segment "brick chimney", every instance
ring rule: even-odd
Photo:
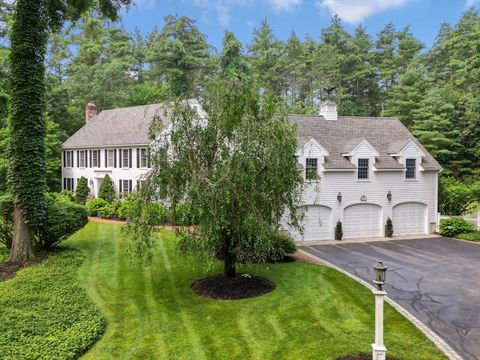
[[[85,112],[85,119],[86,123],[88,123],[92,117],[96,116],[97,114],[97,109],[96,105],[92,102],[90,102],[86,105]]]

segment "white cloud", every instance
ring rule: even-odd
[[[181,0],[185,3],[189,3],[203,9],[202,17],[204,21],[209,21],[213,16],[222,26],[226,27],[229,23],[235,8],[241,7],[252,6],[256,5],[259,1],[253,0]],[[271,7],[273,11],[277,12],[288,11],[301,4],[304,0],[263,0],[267,5]],[[140,0],[143,1],[150,1],[148,0]]]
[[[339,15],[341,19],[349,23],[358,23],[370,16],[388,9],[406,4],[412,0],[361,0],[363,1],[355,0],[317,0],[317,3],[320,8],[329,10],[331,13]]]
[[[266,0],[267,3],[276,11],[289,11],[293,9],[294,7],[299,6],[302,2],[304,0]]]
[[[465,9],[468,9],[472,7],[473,6],[475,6],[478,0],[466,0],[464,6]]]

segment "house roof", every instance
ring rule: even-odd
[[[412,140],[426,153],[421,165],[425,170],[441,170],[441,166],[437,162],[413,136],[409,131],[398,119],[382,117],[363,117],[339,116],[337,121],[328,121],[322,116],[298,115],[291,115],[287,118],[297,124],[297,137],[301,147],[312,138],[316,139],[329,153],[323,165],[325,169],[352,169],[356,167],[343,154],[347,151],[352,149],[362,141],[367,140],[379,153],[375,163],[375,169],[402,169],[405,167],[389,154],[397,153]]]
[[[164,104],[152,104],[148,105],[112,109],[103,111],[91,118],[92,119],[62,144],[63,149],[96,147],[117,146],[149,145],[151,141],[149,137],[149,128],[151,123],[154,118],[160,119],[166,125],[168,121],[165,111],[166,108]]]

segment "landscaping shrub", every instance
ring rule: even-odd
[[[42,263],[28,268],[17,273],[16,277],[6,282],[0,283],[0,334],[0,358],[5,359],[77,359],[84,353],[100,338],[104,331],[106,323],[102,315],[91,302],[86,292],[79,283],[77,271],[86,257],[79,251],[62,249],[53,253]]]
[[[335,227],[335,240],[342,240],[343,236],[343,231],[342,224],[340,220],[338,220]]]
[[[117,211],[117,217],[122,220],[127,220],[131,211],[133,206],[132,201],[133,200],[127,199],[119,203],[119,205]]]
[[[90,188],[88,187],[88,183],[86,178],[82,176],[78,181],[77,186],[74,197],[76,203],[84,205],[86,203],[88,195],[90,194]]]
[[[177,204],[170,212],[170,220],[173,225],[180,226],[190,226],[196,224],[196,218],[194,208],[189,204]]]
[[[452,177],[445,177],[441,176],[439,179],[439,210],[441,214],[453,216],[463,215],[471,209],[475,202],[477,202],[480,197],[480,180],[476,179],[470,179],[463,181],[461,181]]]
[[[392,237],[393,235],[393,225],[392,221],[389,216],[386,221],[385,228],[385,236],[388,237]]]
[[[452,218],[442,219],[440,222],[440,227],[439,225],[440,233],[443,236],[450,237],[454,237],[460,234],[465,233],[471,232],[474,228],[473,224],[462,218],[450,217]]]
[[[47,217],[43,226],[35,235],[39,246],[43,248],[49,248],[59,242],[63,241],[71,235],[85,226],[88,221],[88,212],[85,206],[76,204],[72,202],[59,199],[55,195],[47,194]]]
[[[117,217],[117,205],[114,201],[114,203],[109,203],[103,207],[98,210],[98,217],[105,219],[112,219]]]
[[[102,181],[99,189],[98,198],[104,200],[108,202],[112,202],[115,200],[116,196],[113,182],[108,174],[106,174]]]
[[[91,217],[92,216],[99,216],[99,212],[106,206],[110,204],[106,200],[102,199],[95,199],[97,198],[89,200],[86,202],[86,206]]]

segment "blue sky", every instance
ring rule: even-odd
[[[387,22],[391,22],[399,29],[409,24],[413,34],[428,47],[432,45],[442,23],[455,24],[464,12],[470,7],[479,5],[480,0],[134,0],[135,4],[128,12],[122,14],[124,27],[129,31],[137,27],[144,33],[150,32],[155,25],[162,27],[164,16],[170,14],[185,15],[197,21],[197,25],[201,32],[207,35],[208,42],[220,50],[224,29],[232,30],[240,40],[247,43],[251,41],[253,28],[259,25],[262,18],[267,18],[277,37],[286,41],[291,31],[295,31],[302,39],[305,33],[318,40],[321,29],[328,26],[331,17],[335,12],[341,17],[347,30],[352,31],[359,24],[364,25],[369,33],[375,34],[381,30]]]

